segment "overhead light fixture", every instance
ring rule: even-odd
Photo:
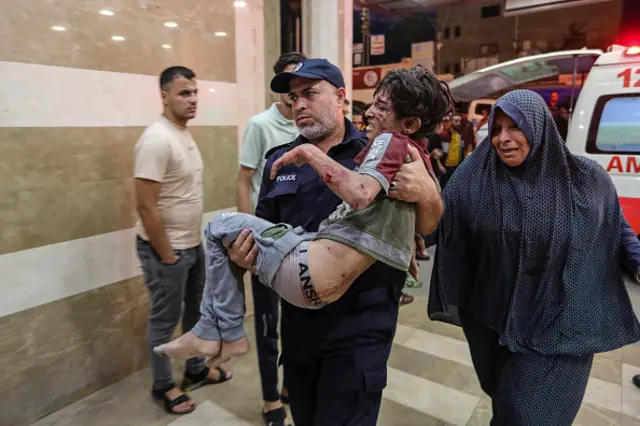
[[[239,8],[243,8],[247,5],[246,1],[240,0],[238,0],[234,2],[234,7]]]
[[[215,32],[214,35],[219,37],[223,37],[227,35],[227,33],[226,32],[218,31],[219,32]]]
[[[211,88],[208,90],[213,93],[215,93],[215,89]]]
[[[172,46],[168,44],[164,44],[163,43],[162,48],[167,49],[171,49]]]
[[[107,9],[103,9],[99,11],[100,14],[104,16],[113,16],[115,13],[112,11]]]
[[[178,24],[174,22],[165,22],[164,25],[165,26],[169,28],[174,28],[178,27]]]
[[[124,41],[125,39],[125,37],[117,35],[115,35],[110,38],[114,41]]]
[[[51,29],[55,31],[66,31],[67,29],[63,26],[52,26]]]

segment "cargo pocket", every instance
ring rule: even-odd
[[[387,382],[387,371],[386,367],[377,367],[364,371],[364,384],[365,392],[370,393],[381,392],[386,388]]]
[[[365,418],[375,417],[379,411],[382,398],[382,393],[387,384],[387,371],[386,367],[376,367],[363,371],[364,381],[364,391],[361,396],[359,403],[361,412]]]

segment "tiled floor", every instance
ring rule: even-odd
[[[385,391],[378,424],[382,426],[437,425],[488,425],[490,417],[490,403],[479,387],[472,368],[468,349],[460,329],[440,323],[430,322],[426,317],[426,286],[413,292],[417,297],[413,304],[403,307],[388,370],[388,385]],[[149,370],[141,371],[72,405],[37,422],[35,426],[166,426],[236,426],[261,425],[259,380],[255,350],[227,365],[235,375],[233,380],[225,384],[203,388],[190,394],[200,404],[194,413],[181,417],[167,415],[151,401],[148,393],[149,383]],[[574,425],[590,426],[640,426],[640,390],[634,388],[630,381],[632,376],[640,373],[640,346],[633,345],[610,353],[597,355],[582,408]],[[632,301],[640,301],[640,293],[636,287],[630,287]],[[423,266],[423,279],[428,283],[428,265]],[[249,326],[248,331],[253,339],[253,328]],[[176,363],[176,378],[180,371]]]

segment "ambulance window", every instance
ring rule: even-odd
[[[593,153],[603,153],[632,154],[640,152],[640,94],[630,95],[609,95],[601,97],[597,102],[590,128],[587,143],[587,151]]]

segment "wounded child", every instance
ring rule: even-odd
[[[229,260],[224,244],[234,241],[244,229],[249,229],[259,250],[255,266],[260,282],[269,287],[289,303],[301,308],[318,309],[339,299],[359,276],[378,260],[402,271],[408,271],[412,256],[416,225],[416,213],[414,204],[392,198],[387,196],[393,177],[405,162],[421,159],[435,181],[424,141],[415,141],[397,132],[384,132],[377,136],[356,158],[357,169],[351,172],[311,144],[302,144],[289,151],[274,163],[271,172],[271,179],[275,178],[279,168],[287,164],[294,163],[299,166],[308,163],[343,201],[331,215],[321,224],[317,233],[310,233],[286,224],[275,224],[245,213],[220,213],[211,220],[205,229],[207,278],[201,308],[201,318],[192,330],[173,341],[153,348],[157,354],[185,358],[200,355],[215,357],[210,365],[218,365],[231,357],[247,353],[248,343],[243,327],[244,313],[243,275],[245,271]]]

